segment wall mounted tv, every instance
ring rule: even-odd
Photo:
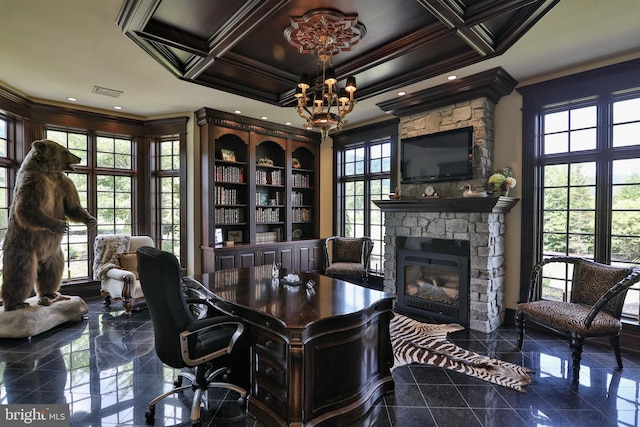
[[[447,131],[403,139],[401,143],[401,182],[408,183],[465,180],[473,178],[472,158],[473,154],[473,127],[467,127]]]

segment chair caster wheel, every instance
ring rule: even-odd
[[[146,423],[149,425],[153,425],[154,424],[155,412],[155,407],[153,408],[148,408],[150,409],[146,411],[145,416]]]

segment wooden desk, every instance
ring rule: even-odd
[[[251,327],[251,388],[248,400],[248,411],[262,423],[271,426],[298,426],[345,425],[363,416],[384,393],[393,389],[394,385],[390,372],[393,360],[389,334],[389,322],[392,315],[393,296],[336,279],[315,274],[301,273],[302,284],[298,287],[272,283],[270,265],[244,269],[224,270],[192,277],[209,289],[211,300],[224,312],[244,319]],[[310,279],[316,282],[315,288],[308,289],[305,284]]]

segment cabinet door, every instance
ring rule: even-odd
[[[222,255],[216,256],[217,261],[216,264],[217,265],[216,269],[219,270],[231,269],[236,268],[235,255],[233,254],[224,254],[226,255]]]
[[[297,247],[297,255],[299,270],[302,271],[317,271],[322,261],[322,248],[317,241],[311,241],[307,242],[300,242]]]
[[[258,254],[254,252],[248,252],[244,253],[240,253],[239,256],[239,267],[242,268],[246,268],[258,265],[262,265],[262,264],[258,259]]]
[[[285,248],[280,248],[279,252],[280,258],[280,263],[282,264],[282,268],[293,271],[300,271],[297,265],[295,265],[294,259],[295,259],[294,255],[294,251],[292,247],[283,247]]]
[[[273,249],[269,248],[262,251],[262,265],[273,264],[274,262],[276,263],[281,262],[277,260],[277,252],[275,248]]]

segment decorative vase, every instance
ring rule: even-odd
[[[506,188],[501,188],[499,192],[500,196],[504,196],[507,197],[509,192],[509,188],[508,187]]]

